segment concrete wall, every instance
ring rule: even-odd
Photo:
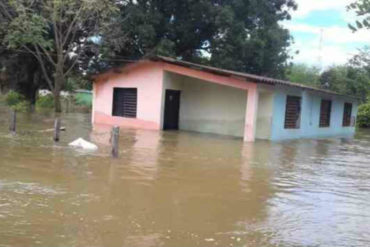
[[[258,95],[256,84],[229,77],[225,77],[205,72],[168,64],[149,62],[140,62],[119,71],[106,73],[98,77],[93,87],[93,110],[92,119],[93,123],[117,125],[136,128],[159,129],[163,127],[165,89],[181,90],[179,129],[242,137],[246,140],[253,141],[256,133],[256,138],[265,139],[280,140],[284,139],[337,136],[348,136],[354,134],[355,127],[342,127],[343,110],[345,101],[353,104],[352,116],[357,116],[357,104],[341,97],[335,97],[294,88],[290,87],[273,87],[273,96],[263,92]],[[112,117],[113,89],[114,87],[127,88],[138,88],[137,118]],[[302,97],[301,125],[300,129],[284,129],[286,95],[294,95]],[[327,128],[319,128],[320,105],[322,98],[332,100],[331,126]]]
[[[349,136],[353,135],[355,131],[355,127],[343,127],[342,125],[344,102],[353,103],[352,116],[356,116],[358,107],[357,103],[338,96],[332,96],[289,88],[277,88],[274,94],[273,118],[271,138],[273,140],[278,140],[300,138],[331,137],[329,136]],[[299,129],[285,129],[284,126],[286,101],[287,95],[299,96],[302,97],[301,108],[301,123]],[[331,114],[330,127],[320,128],[319,124],[321,101],[323,99],[327,99],[332,100],[332,109]]]
[[[273,112],[273,104],[274,96],[273,92],[259,92],[258,109],[257,115],[256,130],[256,138],[259,139],[266,139],[264,140],[270,139],[271,135],[271,131]]]
[[[163,71],[160,64],[154,64],[150,63],[146,64],[145,63],[129,67],[126,69],[118,73],[111,72],[111,73],[100,78],[94,83],[93,94],[93,114],[92,121],[95,123],[125,126],[135,128],[156,129],[160,129],[161,117],[161,108]],[[113,90],[114,87],[121,88],[137,88],[137,118],[128,118],[112,116]]]
[[[231,87],[215,84],[207,81],[179,75],[168,72],[164,73],[163,93],[167,89],[181,90],[179,128],[185,130],[207,133],[211,133],[227,135],[239,137],[243,137],[244,133],[246,105],[247,99],[247,91]],[[162,102],[162,120],[164,109],[164,96]]]

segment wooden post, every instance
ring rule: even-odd
[[[10,132],[15,133],[16,133],[16,111],[14,110],[12,110],[10,114],[10,124],[9,128]]]
[[[66,104],[65,102],[66,107],[65,108],[65,112],[68,113],[68,106],[69,108],[68,103],[68,99],[66,99]]]
[[[60,125],[61,127],[60,119],[58,118],[56,118],[54,124],[54,136],[53,138],[55,142],[58,142],[60,139]]]
[[[70,101],[69,103],[70,99],[69,97],[66,97],[66,113],[70,112],[69,111],[69,106],[70,104],[69,105]]]
[[[119,141],[119,134],[120,128],[118,126],[114,126],[112,129],[111,135],[112,151],[112,157],[117,158],[118,156],[119,151],[118,147]]]

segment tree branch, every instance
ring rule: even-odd
[[[2,1],[0,1],[0,5],[3,10],[2,13],[10,20],[14,19],[13,18],[13,17],[9,11],[7,9],[5,5]]]
[[[82,6],[80,6],[80,7],[76,13],[73,20],[69,26],[67,30],[67,31],[64,36],[65,38],[62,44],[63,48],[67,42],[72,31],[74,27],[77,22],[79,16],[82,10]]]
[[[38,45],[40,46],[34,45],[36,47],[40,47],[42,51],[48,59],[51,64],[56,67],[57,65],[50,55],[48,51],[42,46]]]
[[[79,59],[81,56],[82,52],[78,53],[76,58],[75,59],[72,63],[72,64],[67,70],[64,74],[67,75],[70,73],[77,63]]]

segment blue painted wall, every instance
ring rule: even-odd
[[[356,116],[357,112],[358,104],[352,99],[336,96],[327,95],[293,88],[282,88],[275,91],[274,95],[273,118],[271,132],[271,140],[297,139],[298,138],[313,138],[339,136],[352,136],[355,131],[355,127],[343,127],[342,125],[344,105],[345,102],[352,103],[353,106],[352,111],[352,116]],[[302,97],[301,106],[301,114],[300,129],[284,129],[286,100],[288,95],[297,96]],[[320,128],[319,124],[321,101],[323,99],[327,99],[332,101],[331,117],[330,122],[330,127]]]

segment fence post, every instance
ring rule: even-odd
[[[112,151],[112,157],[117,158],[118,156],[119,151],[118,147],[119,141],[119,134],[120,128],[118,126],[114,126],[112,129],[111,135]]]
[[[70,112],[69,111],[69,99],[67,96],[66,101],[66,113]]]
[[[54,124],[54,134],[53,139],[56,143],[57,142],[60,140],[60,128],[61,124],[60,123],[60,119],[58,118],[56,118]]]
[[[10,124],[9,128],[10,132],[14,133],[15,135],[16,131],[16,111],[14,110],[12,110],[10,114]]]

